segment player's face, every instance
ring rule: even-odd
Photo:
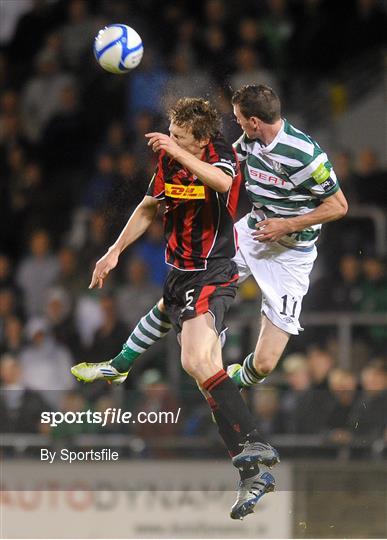
[[[187,151],[196,156],[200,156],[202,154],[202,150],[205,145],[205,141],[200,141],[196,140],[189,128],[182,127],[177,125],[173,122],[170,123],[169,130],[171,139],[181,148]]]
[[[253,139],[258,137],[259,131],[258,119],[254,117],[248,118],[245,117],[240,110],[239,105],[234,105],[233,108],[237,123],[241,126],[242,130],[246,133],[249,138]]]

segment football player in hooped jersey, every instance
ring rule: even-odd
[[[249,513],[263,494],[274,489],[274,479],[269,472],[259,474],[259,463],[269,466],[275,465],[279,460],[277,451],[263,440],[257,430],[254,419],[234,383],[224,370],[221,355],[221,335],[224,330],[223,319],[236,293],[239,270],[232,259],[236,253],[233,219],[235,214],[241,177],[235,151],[223,138],[219,131],[219,120],[216,111],[204,99],[186,98],[178,101],[170,112],[170,134],[147,133],[148,143],[159,156],[158,164],[145,197],[130,218],[116,241],[96,264],[89,287],[102,287],[108,274],[117,264],[121,252],[143,234],[154,218],[161,200],[165,200],[164,220],[166,244],[166,261],[172,268],[164,285],[163,298],[138,324],[121,353],[110,361],[99,363],[82,363],[72,367],[72,372],[80,381],[89,382],[101,379],[116,383],[123,382],[135,358],[173,326],[180,337],[182,367],[195,379],[211,408],[220,433],[241,476],[241,484],[254,477],[248,500],[240,501],[237,513],[231,516],[240,518]]]
[[[291,335],[297,335],[302,329],[299,324],[302,300],[309,287],[309,277],[317,252],[315,244],[323,223],[340,219],[346,214],[348,206],[328,157],[314,140],[281,117],[281,107],[279,97],[267,85],[248,85],[234,93],[232,100],[235,116],[244,133],[234,145],[241,163],[246,190],[252,203],[252,212],[236,223],[238,235],[239,250],[234,260],[237,264],[241,282],[252,274],[262,291],[261,327],[255,351],[246,357],[242,365],[236,364],[229,366],[228,372],[239,387],[248,387],[261,381],[275,368]]]

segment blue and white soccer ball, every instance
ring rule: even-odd
[[[123,24],[112,24],[100,30],[95,39],[94,46],[94,54],[98,62],[102,68],[112,73],[121,74],[125,73],[137,67],[141,61],[143,54],[143,46],[141,37],[135,30],[128,26]]]

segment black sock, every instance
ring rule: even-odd
[[[232,428],[232,427],[221,412],[213,398],[209,397],[207,401],[212,411],[213,416],[218,427],[219,434],[223,440],[231,458],[240,453],[243,443],[240,434]],[[258,465],[255,466],[247,470],[239,470],[239,473],[242,480],[249,478],[258,474],[260,469]]]
[[[240,436],[242,442],[249,441],[257,441],[264,442],[257,431],[254,419],[242,398],[238,388],[228,376],[226,372],[222,369],[203,383],[202,386],[211,396],[215,401],[220,411],[235,432],[236,431]]]

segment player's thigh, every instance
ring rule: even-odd
[[[241,250],[239,249],[238,249],[236,254],[233,259],[237,266],[239,276],[238,283],[241,283],[247,279],[251,274],[250,268],[249,267]]]
[[[299,321],[303,299],[308,290],[309,284],[309,277],[315,257],[315,253],[298,253],[293,250],[288,250],[278,246],[269,246],[259,259],[248,261],[253,274],[262,292],[262,313],[277,327],[291,334],[296,335],[302,330]]]

